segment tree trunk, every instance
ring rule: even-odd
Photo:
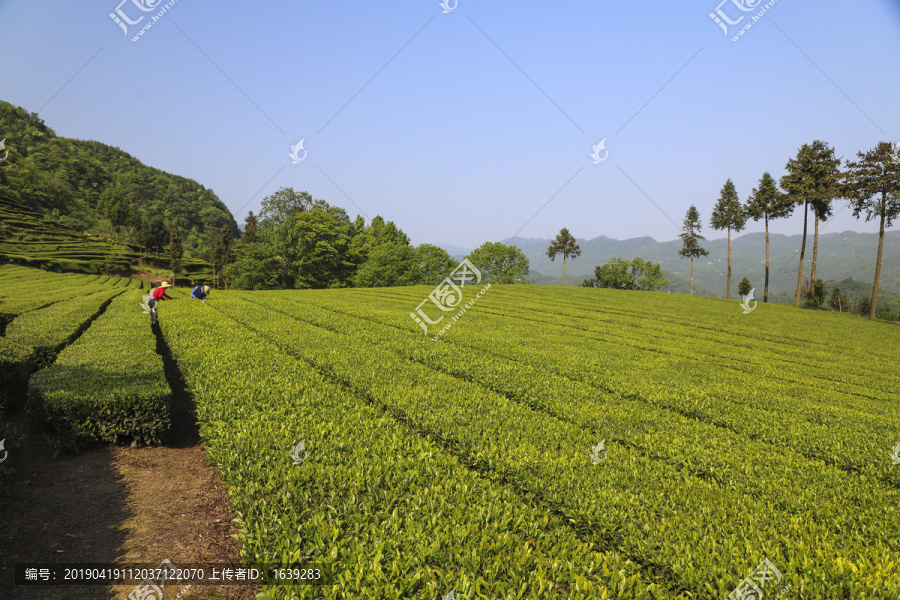
[[[726,299],[731,299],[731,277],[732,273],[731,264],[731,227],[728,227],[728,260],[727,283],[727,288]]]
[[[799,264],[798,277],[795,305],[800,306],[800,300],[802,281],[803,270],[805,251],[805,247],[807,235],[807,219],[808,217],[807,202],[805,199],[804,204],[804,224],[801,249]]]
[[[872,305],[870,311],[870,320],[876,320],[876,312],[882,259],[883,243],[885,221],[886,203],[887,202],[884,191],[882,194],[881,213],[879,239],[875,276],[872,299]]]
[[[691,259],[691,271],[690,290],[690,294],[693,295],[694,272],[693,264],[694,262],[693,256]]]
[[[767,302],[768,297],[769,279],[769,234],[768,217],[767,213],[765,217],[766,237],[766,248],[765,269],[765,273],[764,302]]]
[[[565,286],[566,282],[566,260],[564,255],[564,263],[563,282],[563,286]]]
[[[815,287],[816,277],[817,255],[819,224],[819,218],[817,213],[815,214],[814,237],[814,246],[811,270],[811,289],[814,293]]]

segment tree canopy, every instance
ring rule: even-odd
[[[612,258],[604,264],[595,268],[595,278],[586,280],[583,285],[587,287],[594,287],[631,290],[656,291],[670,282],[663,275],[660,264],[655,264],[638,257],[630,261],[620,258]]]
[[[753,188],[745,206],[746,215],[755,221],[780,219],[788,216],[792,213],[794,206],[778,188],[776,181],[768,172],[764,172],[757,187]]]
[[[678,236],[682,239],[682,247],[679,251],[679,255],[683,258],[690,258],[691,262],[691,273],[690,286],[691,294],[693,294],[693,263],[696,258],[708,255],[708,251],[700,246],[700,241],[706,239],[700,235],[701,225],[699,213],[695,205],[691,205],[686,214],[683,224],[683,233]]]
[[[880,142],[873,150],[858,153],[859,160],[848,162],[842,183],[842,195],[850,200],[854,216],[858,219],[863,212],[867,221],[874,219],[879,220],[879,242],[876,260],[876,268],[869,317],[874,320],[876,315],[882,263],[885,229],[892,226],[894,220],[900,213],[900,162],[893,146],[888,142]]]
[[[563,259],[563,285],[565,285],[566,277],[566,261],[569,257],[573,259],[583,254],[574,237],[567,228],[562,228],[547,250],[548,257],[554,262],[556,255],[562,255]]]
[[[469,254],[469,260],[481,273],[483,282],[507,284],[529,282],[526,278],[529,270],[529,261],[519,248],[501,243],[486,242]]]
[[[452,272],[458,263],[450,255],[447,251],[431,244],[421,244],[415,248],[415,255],[419,270],[419,283],[430,285],[436,285],[442,281]]]

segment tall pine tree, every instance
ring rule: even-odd
[[[251,210],[245,220],[245,226],[241,240],[245,243],[252,243],[258,241],[258,225],[257,218]]]
[[[732,258],[731,231],[739,232],[745,227],[747,217],[741,204],[735,187],[730,177],[724,185],[720,193],[720,197],[713,211],[711,219],[711,227],[718,230],[727,229],[728,233],[728,257],[726,298],[731,300]]]
[[[170,257],[170,264],[173,274],[173,285],[182,270],[182,260],[184,252],[184,248],[183,243],[177,222],[174,222],[170,233],[169,247]]]
[[[818,222],[830,216],[830,202],[840,195],[840,159],[836,158],[833,150],[824,141],[816,140],[809,144],[805,144],[799,149],[796,157],[789,160],[786,166],[787,174],[781,178],[781,186],[790,202],[797,205],[802,203],[804,207],[804,224],[799,264],[795,303],[798,307],[800,302],[808,225],[808,208],[811,204],[814,209],[816,232],[814,246],[814,256],[811,281],[814,285],[818,235]]]
[[[784,218],[790,215],[794,207],[779,190],[775,181],[768,172],[765,172],[760,179],[758,188],[753,188],[745,208],[747,215],[755,221],[764,219],[765,225],[766,254],[765,259],[765,278],[764,303],[768,300],[770,251],[769,246],[769,221]]]
[[[894,219],[900,215],[900,162],[892,155],[893,147],[889,142],[881,142],[872,150],[857,153],[860,160],[846,163],[848,170],[844,177],[843,196],[849,198],[854,216],[858,217],[864,212],[868,221],[875,218],[879,219],[879,241],[869,319],[875,320],[880,280],[885,227],[892,227]]]
[[[551,261],[554,261],[556,256],[561,254],[563,257],[563,286],[565,286],[566,278],[566,259],[570,258],[574,259],[582,254],[579,246],[576,241],[567,228],[562,228],[548,249],[547,254]]]
[[[694,271],[693,264],[695,258],[708,255],[708,252],[700,246],[699,241],[706,239],[700,235],[701,225],[699,213],[694,205],[691,205],[683,222],[683,233],[678,236],[682,238],[683,244],[679,254],[682,258],[691,258],[691,269],[690,292],[693,296],[693,275]]]

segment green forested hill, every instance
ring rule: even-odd
[[[5,139],[6,160],[0,163],[0,196],[42,214],[52,216],[57,222],[80,231],[108,234],[125,243],[145,247],[167,242],[170,225],[176,223],[185,239],[186,257],[199,257],[205,235],[213,229],[227,228],[237,237],[239,230],[229,210],[213,192],[195,181],[147,166],[120,149],[94,141],[85,141],[59,137],[37,115],[0,100],[0,139]]]

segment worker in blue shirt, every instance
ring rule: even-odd
[[[204,302],[208,295],[211,289],[209,285],[198,285],[194,287],[191,293],[191,298],[198,299]]]

